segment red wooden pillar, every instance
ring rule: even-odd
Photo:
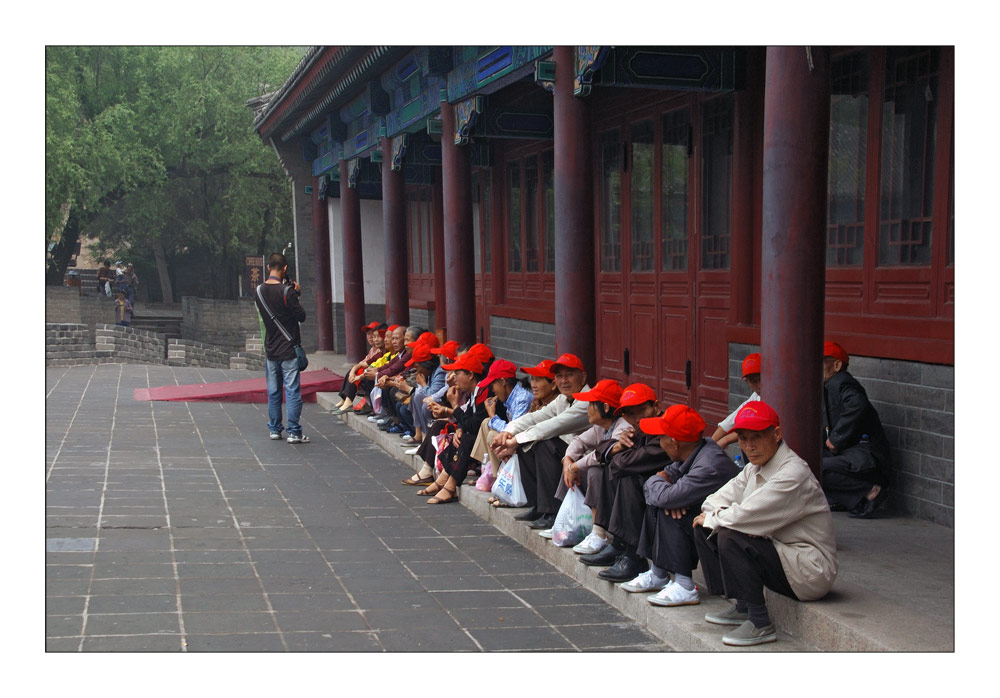
[[[432,221],[431,225],[435,307],[435,327],[430,329],[443,329],[447,332],[447,304],[444,241],[444,217],[442,187],[440,182],[435,182],[432,186]]]
[[[764,399],[778,411],[785,442],[806,461],[819,479],[821,460],[822,353],[824,324],[826,215],[830,93],[829,48],[767,48],[766,63],[763,174],[762,289],[761,327]]]
[[[385,266],[386,322],[390,324],[409,325],[408,272],[408,244],[406,232],[406,206],[403,175],[401,171],[393,171],[390,165],[393,157],[391,139],[382,138],[382,198],[385,257]]]
[[[472,343],[476,342],[475,321],[475,280],[473,227],[471,187],[471,162],[469,149],[455,144],[455,117],[453,105],[443,101],[441,105],[442,137],[442,168],[444,224],[444,250],[447,338],[462,343]]]
[[[573,47],[554,47],[553,55],[556,65],[554,96],[555,291],[556,356],[568,351],[579,356],[587,370],[590,384],[596,381],[596,319],[591,166],[590,118],[588,104],[574,96],[575,62]]]
[[[365,299],[363,273],[362,238],[359,197],[356,189],[350,187],[348,161],[340,161],[339,166],[342,240],[343,253],[344,317],[347,360],[358,362],[368,353],[364,334],[359,330],[365,324]]]
[[[327,201],[325,197],[321,199],[319,195],[321,178],[315,178],[313,186],[313,205],[312,210],[315,288],[318,343],[317,351],[333,351],[332,319],[333,305],[330,266],[330,239]]]

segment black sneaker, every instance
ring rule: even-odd
[[[556,514],[545,514],[538,518],[528,524],[529,528],[537,530],[551,529],[555,522]]]
[[[520,521],[533,521],[541,516],[541,515],[533,505],[526,511],[522,513],[515,516],[514,519]]]

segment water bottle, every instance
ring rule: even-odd
[[[742,469],[744,466],[742,455],[743,454],[737,454],[734,459],[734,462],[737,468]]]

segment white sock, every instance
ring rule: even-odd
[[[674,577],[674,581],[681,586],[686,590],[690,591],[695,589],[695,585],[691,577],[682,575],[675,573]]]
[[[605,540],[609,539],[608,538],[607,531],[601,527],[595,524],[592,529],[592,533]]]

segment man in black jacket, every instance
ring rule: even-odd
[[[309,443],[309,437],[303,435],[299,420],[302,404],[298,363],[295,347],[301,344],[299,323],[305,320],[306,314],[299,301],[300,286],[297,282],[285,283],[287,272],[287,260],[283,254],[275,253],[270,256],[268,264],[269,278],[258,287],[255,298],[265,329],[266,373],[268,400],[268,427],[271,440],[280,440],[283,429],[281,407],[283,387],[285,397],[288,427],[287,444]]]
[[[890,460],[889,447],[877,412],[868,400],[865,390],[848,371],[849,357],[846,351],[835,342],[825,342],[824,347],[823,380],[824,386],[822,486],[831,507],[847,509],[854,518],[870,518],[883,506],[887,496],[888,472]]]

